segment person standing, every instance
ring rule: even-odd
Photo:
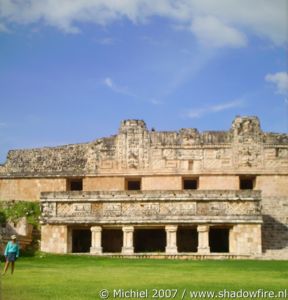
[[[11,274],[15,273],[14,272],[15,262],[16,260],[19,256],[19,246],[18,244],[16,235],[12,235],[11,237],[11,241],[8,242],[6,246],[4,254],[6,261],[3,273],[1,274],[4,275],[6,273],[9,267],[9,266],[11,262]]]

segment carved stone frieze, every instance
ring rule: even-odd
[[[277,158],[282,159],[288,159],[288,148],[276,148],[276,152],[275,150],[276,154],[275,152]]]
[[[255,117],[236,117],[232,124],[232,128],[228,131],[208,131],[201,133],[196,129],[189,128],[168,132],[149,131],[144,121],[140,120],[126,120],[122,122],[117,135],[96,140],[90,143],[70,145],[60,147],[10,151],[5,165],[0,166],[0,177],[7,178],[18,176],[22,177],[38,177],[99,175],[115,171],[125,173],[146,172],[150,170],[167,173],[173,173],[177,170],[190,170],[194,173],[202,174],[210,170],[236,172],[243,170],[254,172],[254,170],[275,170],[284,172],[288,164],[288,134],[265,133],[261,130],[259,119]]]
[[[261,167],[262,165],[261,149],[258,145],[248,144],[240,144],[237,149],[238,155],[237,154],[238,166],[241,167]]]
[[[117,217],[122,215],[122,208],[121,203],[111,203],[107,202],[109,203],[103,203],[101,208],[100,206],[101,212],[98,213],[104,217]]]
[[[91,213],[91,203],[58,203],[57,206],[57,216],[83,216],[90,215]]]
[[[153,222],[160,220],[176,220],[180,222],[186,220],[191,220],[198,217],[221,217],[230,219],[236,216],[242,218],[249,217],[250,219],[254,217],[258,220],[261,214],[260,203],[260,199],[258,193],[252,193],[226,194],[222,191],[207,192],[191,194],[172,191],[164,194],[150,191],[146,193],[138,193],[133,196],[126,194],[113,192],[102,194],[104,195],[87,193],[87,199],[79,200],[77,194],[70,195],[65,199],[65,194],[61,193],[56,193],[50,194],[41,200],[42,210],[42,222],[54,223],[58,221],[70,223],[74,220],[78,222],[84,222],[94,219],[103,222],[121,222],[128,223],[137,221],[138,223]]]
[[[55,217],[56,215],[56,203],[54,202],[44,202],[41,206],[41,213],[44,218],[46,218]]]
[[[117,144],[116,159],[118,160],[120,169],[143,169],[149,167],[149,136],[144,121],[136,120],[128,120],[122,122],[117,139]]]
[[[60,218],[70,218],[77,217],[78,222],[80,217],[86,218],[96,217],[107,221],[111,218],[115,219],[120,218],[128,222],[137,218],[139,222],[149,220],[150,222],[160,217],[162,219],[176,217],[181,221],[181,217],[206,216],[232,216],[237,215],[248,216],[259,215],[260,211],[259,207],[256,202],[248,202],[242,203],[235,202],[231,203],[225,202],[197,202],[193,201],[189,202],[147,202],[125,202],[114,203],[99,203],[95,204],[87,203],[57,203],[57,214],[53,216],[53,211],[43,214],[43,218],[47,220],[51,217]]]

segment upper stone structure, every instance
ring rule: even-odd
[[[62,146],[58,147],[23,150],[13,150],[9,151],[6,163],[0,166],[0,178],[27,177],[79,176],[100,175],[109,173],[122,174],[145,174],[145,172],[174,173],[178,170],[184,175],[186,171],[190,174],[216,173],[260,173],[264,172],[275,173],[287,173],[288,167],[288,134],[267,133],[262,131],[258,117],[236,117],[232,124],[232,128],[228,131],[206,131],[201,133],[195,128],[180,129],[178,132],[174,131],[168,132],[149,131],[144,121],[140,120],[122,120],[118,135],[99,139],[88,143]]]

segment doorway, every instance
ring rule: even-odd
[[[120,253],[122,249],[123,241],[123,233],[122,229],[103,229],[102,232],[102,242],[103,252],[114,253]]]
[[[224,252],[228,253],[229,251],[229,233],[230,229],[228,228],[217,228],[210,227],[209,235],[209,239],[210,251],[212,254],[213,252],[220,253]]]
[[[143,252],[165,252],[166,242],[166,233],[165,229],[135,229],[134,234],[134,250],[136,253]]]
[[[178,226],[177,235],[177,242],[178,252],[197,252],[198,242],[198,235],[197,228],[193,227],[183,226],[179,227]]]
[[[89,229],[73,229],[72,232],[72,253],[88,253],[90,252],[91,242],[91,230]]]

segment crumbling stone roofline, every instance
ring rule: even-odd
[[[274,168],[277,173],[287,173],[287,165],[284,161],[288,156],[288,134],[265,133],[261,130],[259,119],[255,117],[236,117],[229,131],[205,131],[201,133],[195,128],[188,128],[177,131],[148,131],[145,122],[141,120],[122,120],[118,135],[98,139],[89,143],[67,145],[55,147],[48,147],[23,150],[13,150],[9,151],[6,163],[0,166],[0,178],[30,177],[79,176],[105,174],[128,174],[132,170],[145,174],[145,172],[155,170],[155,160],[175,162],[174,171],[170,169],[170,174],[182,168],[176,161],[191,160],[198,162],[207,160],[205,151],[213,148],[216,154],[215,159],[230,161],[232,165],[225,170],[226,174],[241,172],[241,162],[238,158],[243,156],[248,173],[268,171],[272,163],[267,167],[259,165],[265,161],[267,155],[264,151],[269,148],[276,153],[275,160],[279,159]],[[111,166],[110,171],[102,165],[110,161]],[[165,165],[159,168],[157,175],[161,169],[165,175]],[[199,174],[205,173],[203,166],[199,170]],[[208,173],[213,173],[213,167]],[[221,170],[226,169],[222,166]]]

